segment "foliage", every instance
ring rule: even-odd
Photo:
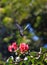
[[[42,49],[38,52],[34,52],[36,51],[33,52],[32,50],[32,52],[23,54],[21,54],[15,57],[15,61],[13,57],[14,56],[10,56],[6,61],[7,62],[3,62],[2,60],[2,64],[0,60],[0,64],[5,65],[8,65],[6,64],[11,65],[24,65],[22,64],[26,65],[30,65],[29,64],[31,65],[31,64],[34,65],[46,65],[47,63],[47,49],[43,48],[40,48]],[[28,60],[28,63],[27,62]],[[3,64],[3,63],[4,63],[5,64]]]

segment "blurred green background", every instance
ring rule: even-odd
[[[22,42],[28,43],[30,47],[31,52],[32,50],[39,51],[39,48],[45,46],[43,45],[47,44],[47,0],[0,0],[0,59],[3,59],[1,58],[2,56],[5,60],[5,58],[10,56],[10,54],[7,49],[8,45],[11,44],[11,43],[16,41],[18,45]],[[34,31],[35,34],[36,36],[37,35],[39,39],[36,41],[31,38],[34,36],[34,35],[31,31],[31,34],[27,28],[23,33],[25,36],[26,37],[21,36],[19,32],[19,31],[15,25],[16,24],[15,21],[19,22],[17,23],[22,27],[23,31],[24,29],[29,22],[31,25],[31,26],[35,32]]]

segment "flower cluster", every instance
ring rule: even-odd
[[[28,51],[29,47],[28,44],[22,43],[20,45],[20,52],[23,53],[26,51]]]
[[[15,41],[14,43],[11,43],[13,44],[8,46],[8,51],[11,52],[17,50],[18,47]]]
[[[19,49],[21,53],[24,53],[29,50],[29,48],[28,44],[24,43],[20,43],[20,44],[19,48],[16,43],[17,42],[13,42],[11,46],[10,44],[8,47],[8,51],[10,52],[17,51],[15,50]]]

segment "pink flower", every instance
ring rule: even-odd
[[[8,51],[11,52],[12,52],[12,46],[10,44],[8,47]]]
[[[17,45],[16,42],[12,43],[12,48],[15,50],[17,50],[18,46],[17,48]]]
[[[18,46],[17,48],[17,45],[15,41],[14,43],[11,43],[13,44],[8,46],[8,51],[11,52],[17,50]]]
[[[29,47],[28,44],[22,43],[20,45],[20,49],[21,53],[25,53],[23,52],[28,51]]]

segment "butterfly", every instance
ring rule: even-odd
[[[18,29],[21,36],[24,36],[23,29],[16,21],[15,27],[16,25],[17,30]]]
[[[24,30],[28,29],[28,31],[32,34],[33,34],[32,40],[33,39],[35,41],[39,40],[39,38],[36,34],[35,36],[35,32],[30,23],[28,23],[24,29]]]
[[[33,34],[34,32],[33,28],[32,28],[30,23],[28,23],[24,29],[24,30],[28,29],[30,33],[32,32]]]

